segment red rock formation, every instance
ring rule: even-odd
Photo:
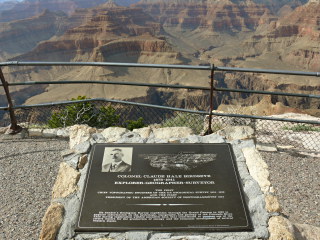
[[[76,20],[80,16],[84,16],[89,20],[80,26],[69,30],[62,36],[54,40],[42,42],[32,52],[19,56],[17,59],[60,61],[72,61],[75,57],[79,60],[81,55],[86,55],[82,60],[88,60],[96,57],[98,52],[103,50],[110,54],[114,54],[122,52],[134,52],[145,51],[156,52],[167,51],[172,52],[172,50],[164,40],[153,37],[161,31],[160,25],[153,21],[151,17],[146,14],[139,8],[130,8],[122,7],[106,4],[97,8],[77,11],[71,18]]]
[[[135,5],[141,7],[158,21],[167,26],[176,27],[176,26],[188,29],[209,29],[216,32],[226,31],[236,32],[246,30],[253,30],[261,23],[260,19],[263,17],[264,22],[268,23],[274,19],[267,7],[260,4],[256,4],[251,1],[236,1],[226,0],[212,1],[208,0],[200,1],[194,1],[190,0],[186,1],[150,1],[146,0],[140,2]]]
[[[258,55],[270,52],[277,52],[281,61],[306,69],[315,71],[319,71],[320,67],[320,18],[319,14],[320,10],[320,2],[317,0],[313,0],[313,1],[295,9],[292,13],[271,24],[267,30],[264,30],[252,37],[245,45],[248,49],[255,49],[257,54]]]
[[[275,38],[280,37],[290,37],[292,36],[297,37],[302,37],[307,36],[314,40],[320,39],[320,14],[319,16],[320,8],[320,2],[311,2],[298,8],[290,14],[280,19],[274,27],[274,30],[268,35]]]

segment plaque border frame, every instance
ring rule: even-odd
[[[92,145],[90,157],[89,164],[86,177],[81,196],[80,209],[77,215],[77,218],[75,232],[78,233],[99,233],[110,232],[133,231],[157,231],[190,232],[194,231],[199,232],[250,232],[254,231],[254,228],[246,200],[244,198],[244,192],[243,187],[240,183],[241,179],[236,162],[236,157],[233,150],[231,143],[154,143],[150,144],[142,143],[96,143]],[[159,145],[173,146],[174,145],[189,145],[191,146],[195,144],[204,145],[227,145],[229,152],[233,168],[234,174],[236,178],[237,185],[239,192],[244,212],[247,222],[247,226],[232,226],[232,229],[228,229],[227,231],[223,231],[223,229],[231,228],[228,226],[220,226],[216,228],[211,227],[199,226],[194,227],[190,226],[186,227],[102,227],[80,227],[80,217],[82,212],[84,201],[85,196],[89,180],[92,163],[96,146],[100,145],[104,145],[107,147],[122,147],[150,145],[154,146]]]

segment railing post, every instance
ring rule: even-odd
[[[10,117],[11,123],[11,124],[9,127],[9,128],[6,133],[9,134],[14,134],[19,133],[22,129],[17,123],[13,108],[13,104],[11,98],[9,90],[8,83],[5,79],[2,70],[0,66],[0,78],[4,88],[8,103],[8,109]]]
[[[213,93],[215,88],[214,87],[214,68],[215,68],[213,64],[211,64],[211,72],[210,79],[211,77],[210,86],[210,108],[209,119],[208,128],[206,132],[205,131],[204,135],[208,135],[213,133],[212,126],[212,119],[213,103]]]

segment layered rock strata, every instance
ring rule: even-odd
[[[215,32],[235,32],[253,30],[262,22],[270,22],[273,18],[268,9],[263,5],[254,3],[250,1],[211,1],[206,1],[142,1],[135,5],[141,7],[158,21],[166,26],[173,27],[178,27],[184,29],[201,30],[206,29]]]

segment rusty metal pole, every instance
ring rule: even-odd
[[[13,104],[11,98],[9,90],[8,83],[5,79],[2,70],[0,66],[0,78],[4,88],[8,103],[8,109],[10,117],[11,123],[8,130],[7,131],[8,134],[14,134],[19,133],[22,129],[17,123],[13,108]]]
[[[214,66],[215,65],[211,64],[211,72],[210,79],[211,77],[210,86],[210,108],[209,119],[208,128],[204,135],[208,135],[213,133],[212,126],[212,119],[213,103],[213,93],[215,88],[214,87]]]

